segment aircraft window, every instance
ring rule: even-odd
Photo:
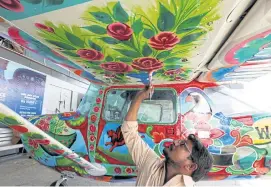
[[[176,92],[172,89],[156,89],[151,99],[147,99],[143,101],[140,107],[138,114],[138,121],[143,123],[158,124],[173,124],[176,120],[177,113],[176,108],[177,100],[177,96]],[[138,90],[111,89],[107,92],[104,110],[103,116],[106,121],[117,122],[123,121],[129,109],[132,100],[136,94]]]

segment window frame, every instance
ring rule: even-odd
[[[156,125],[174,125],[177,123],[178,119],[178,97],[179,99],[177,91],[173,88],[155,88],[155,90],[167,90],[172,91],[173,95],[175,95],[175,98],[172,100],[173,104],[173,108],[175,112],[173,112],[174,116],[174,120],[171,122],[147,122],[141,121],[137,119],[137,120],[139,124]],[[123,122],[123,118],[122,120],[118,120],[112,121],[114,120],[109,120],[105,117],[105,113],[107,104],[108,94],[110,91],[119,90],[125,90],[131,91],[135,90],[139,91],[142,89],[140,88],[111,88],[107,90],[104,97],[104,106],[102,112],[102,119],[107,122],[112,123],[121,123]],[[125,115],[126,117],[128,110]]]

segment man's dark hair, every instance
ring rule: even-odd
[[[209,152],[207,148],[203,146],[201,142],[192,134],[190,134],[187,138],[193,142],[193,147],[192,151],[191,156],[190,155],[192,161],[197,164],[197,169],[193,172],[191,176],[194,181],[197,182],[205,176],[206,176],[209,171],[211,170],[213,163],[213,158],[211,154]]]

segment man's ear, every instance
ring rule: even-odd
[[[188,164],[186,165],[186,169],[191,172],[195,171],[198,167],[197,164],[193,163],[192,164]]]

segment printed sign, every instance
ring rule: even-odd
[[[39,115],[42,113],[42,109],[44,93],[45,88],[46,76],[35,71],[31,69],[17,63],[1,58],[0,59],[0,102],[6,105],[17,113],[26,118],[37,115]]]

